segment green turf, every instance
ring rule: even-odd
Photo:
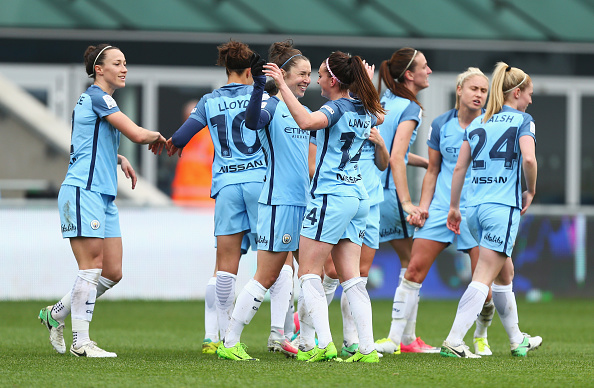
[[[377,365],[344,364],[335,362],[307,364],[265,351],[269,329],[269,303],[264,303],[250,326],[245,329],[242,339],[248,346],[248,353],[262,361],[258,362],[238,362],[219,360],[214,355],[201,355],[204,303],[199,301],[179,302],[101,301],[97,305],[90,335],[101,347],[118,353],[117,359],[81,359],[56,353],[49,344],[47,330],[40,325],[36,317],[44,302],[0,302],[0,386],[44,386],[48,387],[77,386],[111,387],[118,386],[257,387],[261,386],[326,387],[363,386],[494,386],[503,387],[594,386],[594,304],[592,300],[565,299],[533,304],[519,301],[520,326],[523,331],[544,337],[543,346],[524,358],[511,358],[507,337],[497,317],[489,331],[489,340],[495,355],[478,360],[446,358],[433,354],[408,354],[384,357]],[[449,332],[455,313],[457,301],[421,301],[416,332],[429,344],[440,345]],[[373,301],[375,339],[387,336],[391,306],[391,301]],[[342,340],[339,304],[335,301],[330,308],[333,336],[338,349]],[[68,319],[65,337],[69,347],[71,340]],[[472,328],[465,340],[471,344]]]

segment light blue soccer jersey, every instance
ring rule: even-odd
[[[111,96],[96,85],[91,85],[79,98],[73,111],[72,120],[70,159],[68,170],[63,184],[74,186],[112,196],[117,196],[117,158],[120,139],[120,132],[104,118],[113,113],[120,111],[115,100]]]
[[[337,100],[329,101],[318,110],[328,117],[328,127],[317,131],[316,136],[317,149],[316,154],[316,166],[310,189],[311,196],[315,196],[323,194],[330,194],[338,196],[350,196],[365,199],[369,198],[364,186],[358,164],[363,143],[369,136],[371,127],[375,125],[377,121],[376,117],[366,113],[362,104],[359,100],[342,98]]]
[[[395,95],[388,89],[381,98],[381,102],[387,113],[382,124],[378,126],[381,135],[386,143],[389,151],[391,152],[398,125],[405,121],[411,120],[418,122],[411,137],[405,157],[405,163],[408,163],[408,154],[411,146],[414,142],[416,138],[418,129],[421,124],[422,118],[422,111],[419,105],[412,101]],[[382,184],[385,189],[391,189],[395,190],[395,188],[390,165],[388,168],[381,173],[380,177]]]
[[[262,109],[268,113],[270,120],[265,127],[257,131],[261,142],[268,166],[261,196],[258,202],[269,205],[280,205],[307,206],[307,195],[309,186],[308,157],[310,131],[302,130],[296,123],[288,109],[287,105],[276,97],[272,97],[262,103]]]
[[[382,186],[380,180],[380,172],[375,163],[375,144],[369,140],[365,140],[361,149],[361,156],[358,163],[365,188],[369,196],[370,206],[372,206],[382,202],[384,198]]]
[[[262,182],[266,169],[266,165],[259,138],[255,132],[245,127],[245,111],[249,102],[253,87],[249,85],[231,83],[203,96],[191,113],[190,118],[208,126],[215,150],[212,168],[212,176],[211,197],[215,197],[218,192],[222,187],[232,184],[251,182]]]
[[[535,124],[531,115],[517,110],[505,105],[500,112],[492,116],[486,124],[482,122],[484,115],[479,116],[465,129],[464,140],[469,142],[471,149],[472,162],[470,166],[471,172],[471,179],[466,198],[466,207],[487,203],[496,203],[521,208],[522,202],[521,171],[522,157],[518,139],[523,136],[530,136],[535,139]]]
[[[463,142],[464,130],[459,124],[458,115],[458,110],[452,109],[439,116],[432,122],[429,133],[427,144],[430,148],[441,153],[441,164],[440,171],[437,178],[434,194],[431,203],[431,207],[443,210],[448,210],[450,205],[451,193],[451,185],[453,172],[457,162],[460,149]],[[460,200],[460,208],[465,208],[466,193],[470,176],[470,168],[467,172]]]

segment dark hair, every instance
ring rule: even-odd
[[[412,91],[405,86],[404,81],[404,76],[407,70],[414,71],[416,67],[416,62],[412,59],[421,52],[409,47],[405,47],[394,52],[390,59],[382,62],[379,70],[378,93],[381,92],[382,81],[393,94],[400,97],[408,99],[415,102],[422,108],[422,106]]]
[[[293,47],[293,41],[290,39],[286,39],[288,40],[273,43],[270,47],[268,53],[268,60],[269,62],[277,64],[278,67],[283,69],[288,72],[300,59],[309,61],[309,59],[303,55],[301,51]]]
[[[340,90],[348,90],[358,97],[362,102],[366,112],[375,116],[381,113],[386,113],[380,103],[378,93],[371,80],[360,56],[353,56],[340,51],[336,51],[329,56],[325,64],[331,76],[333,75],[338,81]]]
[[[103,65],[105,58],[105,52],[114,49],[120,50],[118,49],[120,48],[104,43],[96,46],[88,46],[84,54],[84,59],[85,67],[86,71],[90,78],[95,79],[96,76],[94,66],[97,65]]]
[[[277,95],[279,91],[277,86],[274,80],[268,80],[265,85],[264,87],[264,91],[265,91],[271,96]]]
[[[250,67],[250,63],[253,52],[246,44],[238,41],[230,40],[229,42],[222,44],[217,47],[219,54],[217,62],[217,65],[225,67],[227,75],[233,72],[240,74],[246,69]]]

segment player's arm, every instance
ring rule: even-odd
[[[168,155],[171,156],[176,153],[181,157],[183,149],[192,138],[196,134],[201,130],[207,126],[198,120],[194,119],[193,117],[189,117],[182,125],[172,136],[171,138],[167,140],[166,145]]]
[[[134,123],[130,118],[120,111],[105,116],[106,120],[114,127],[119,130],[122,134],[135,143],[144,144],[149,144],[157,142],[165,143],[164,137],[158,132],[151,131],[141,127]]]
[[[384,140],[379,131],[376,127],[372,127],[370,133],[369,139],[375,146],[375,164],[380,171],[384,171],[388,167],[389,163],[390,155],[386,146]]]
[[[412,153],[409,152],[408,157],[408,165],[416,167],[419,167],[427,169],[429,164],[429,163],[428,159],[416,154]]]
[[[522,166],[525,178],[526,187],[527,189],[522,194],[522,206],[521,215],[525,214],[533,199],[536,192],[537,168],[537,163],[535,155],[535,140],[530,136],[520,136],[519,141],[520,148],[522,155]]]
[[[460,234],[461,213],[459,209],[461,193],[465,179],[466,173],[471,161],[471,151],[469,143],[466,139],[462,144],[456,165],[453,172],[451,190],[450,209],[448,213],[447,224],[448,229],[453,230],[456,234]]]
[[[132,189],[134,189],[136,185],[137,181],[137,177],[135,172],[127,158],[126,158],[122,155],[118,154],[118,163],[120,166],[126,177],[126,178],[131,179],[132,187]]]
[[[428,211],[430,204],[434,194],[438,175],[439,175],[441,167],[442,156],[440,152],[429,147],[428,150],[429,157],[427,170],[423,179],[422,187],[421,192],[421,197],[419,205],[422,208]],[[410,153],[409,155],[409,162],[410,160]]]

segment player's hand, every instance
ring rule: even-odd
[[[178,153],[178,157],[181,157],[183,149],[183,146],[182,148],[178,148],[172,143],[172,139],[171,138],[166,141],[165,146],[166,147],[168,156],[172,156],[176,153]]]
[[[135,172],[130,163],[126,158],[120,155],[120,162],[121,168],[124,173],[126,177],[126,178],[131,179],[132,183],[132,189],[134,189],[136,185],[137,181],[137,177]]]
[[[160,133],[159,135],[159,139],[156,140],[148,145],[148,149],[156,155],[160,155],[163,149],[165,148],[166,140]]]
[[[250,64],[252,76],[260,76],[264,75],[263,71],[263,67],[266,63],[266,61],[260,57],[259,53],[254,52],[251,59]]]
[[[460,234],[461,213],[460,213],[459,209],[456,209],[450,208],[448,214],[446,226],[452,231],[456,234]]]
[[[533,200],[534,196],[535,195],[525,190],[522,194],[522,207],[520,215],[524,215],[531,204]]]
[[[263,66],[263,74],[273,79],[279,89],[285,84],[284,79],[284,77],[281,69],[274,63],[268,63]]]
[[[373,80],[375,65],[371,65],[367,64],[365,60],[362,60],[363,64],[368,75],[371,80]]]

